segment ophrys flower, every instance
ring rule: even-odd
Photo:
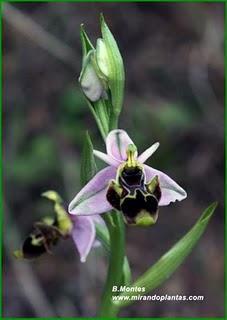
[[[103,213],[115,208],[122,212],[126,221],[130,224],[145,225],[149,225],[155,223],[157,219],[158,207],[167,205],[172,202],[184,200],[187,195],[184,189],[180,187],[177,183],[164,173],[158,170],[144,164],[147,159],[158,149],[159,143],[154,144],[138,156],[137,149],[133,142],[124,130],[117,129],[110,132],[106,139],[106,154],[94,149],[94,154],[108,164],[109,166],[97,173],[74,198],[69,205],[69,213],[76,215],[94,215]]]
[[[43,196],[54,202],[54,206],[55,216],[45,217],[39,221],[35,222],[30,233],[24,241],[20,250],[16,250],[14,254],[17,258],[34,259],[46,253],[52,253],[52,248],[62,239],[72,238],[79,253],[81,262],[85,262],[88,254],[93,246],[97,243],[96,238],[96,224],[102,224],[104,228],[105,225],[101,217],[97,215],[91,216],[70,216],[64,208],[62,204],[62,198],[54,191],[48,191],[42,194]]]

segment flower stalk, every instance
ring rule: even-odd
[[[97,223],[95,226],[96,228],[96,235],[97,239],[101,242],[103,247],[108,255],[109,256],[111,251],[110,250],[110,239],[108,230],[104,229],[101,225]],[[123,268],[123,278],[122,283],[124,283],[124,285],[130,285],[131,283],[131,271],[127,257],[125,255],[124,259]]]
[[[113,286],[117,286],[122,284],[123,276],[123,267],[125,256],[125,244],[124,223],[121,215],[117,212],[112,211],[111,213],[106,213],[104,218],[109,231],[110,239],[110,253],[108,271],[107,277],[102,297],[101,302],[100,308],[98,316],[103,317],[115,317],[119,311],[119,307],[113,304],[112,299],[112,290]]]
[[[101,302],[99,313],[100,316],[110,316],[108,317],[116,316],[119,308],[112,303],[112,287],[117,283],[128,284],[131,279],[131,273],[127,258],[125,256],[125,247],[124,224],[121,214],[113,211],[102,216],[103,217],[107,227],[107,231],[100,223],[95,224],[96,230],[96,235],[104,247],[108,252],[109,262],[107,278]],[[96,166],[93,151],[93,147],[88,131],[85,138],[81,166],[81,184],[83,185],[93,177],[96,172]]]

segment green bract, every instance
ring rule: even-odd
[[[84,142],[82,155],[81,166],[80,174],[81,184],[82,186],[86,184],[96,173],[97,171],[97,169],[93,153],[93,147],[92,142],[90,136],[88,132],[86,132],[86,134]]]
[[[108,79],[109,86],[111,93],[111,100],[113,108],[112,110],[114,114],[119,116],[120,112],[121,112],[123,100],[124,90],[125,74],[124,69],[123,60],[119,50],[117,44],[104,19],[103,15],[100,16],[101,24],[101,29],[104,45],[105,43],[106,51],[105,55],[105,60],[108,64],[108,74],[109,72]]]

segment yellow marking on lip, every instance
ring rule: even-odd
[[[136,156],[137,149],[135,145],[133,144],[129,144],[129,145],[126,152],[127,154],[127,166],[130,167],[136,167],[137,163]]]

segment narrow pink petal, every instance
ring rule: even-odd
[[[139,155],[138,160],[141,163],[147,162],[146,161],[158,148],[160,144],[158,143],[160,142],[157,142],[154,144],[143,152],[143,153]]]
[[[85,262],[88,255],[91,249],[95,242],[95,235],[96,235],[94,222],[93,221],[90,217],[86,216],[82,216],[78,217],[74,216],[73,221],[74,224],[72,232],[72,237],[80,255],[80,258],[81,262]]]
[[[161,190],[162,195],[159,204],[161,206],[165,206],[169,204],[171,202],[175,202],[176,200],[180,201],[186,198],[188,196],[187,195],[186,191],[182,188],[173,180],[167,175],[164,173],[158,170],[152,168],[146,165],[144,166],[146,177],[146,182],[150,181],[156,174],[159,178]]]
[[[107,154],[117,160],[122,162],[123,161],[127,160],[127,156],[126,151],[129,144],[133,144],[133,142],[125,131],[120,129],[116,129],[118,130],[112,130],[108,135],[106,139],[106,144]]]
[[[94,155],[105,162],[106,163],[112,166],[117,167],[118,167],[121,162],[120,161],[115,159],[107,154],[101,152],[96,150],[93,150]]]
[[[74,198],[69,205],[68,210],[70,214],[81,215],[93,215],[98,214],[109,211],[112,207],[106,199],[106,195],[108,184],[111,179],[115,179],[117,170],[115,167],[109,166],[96,174]]]

